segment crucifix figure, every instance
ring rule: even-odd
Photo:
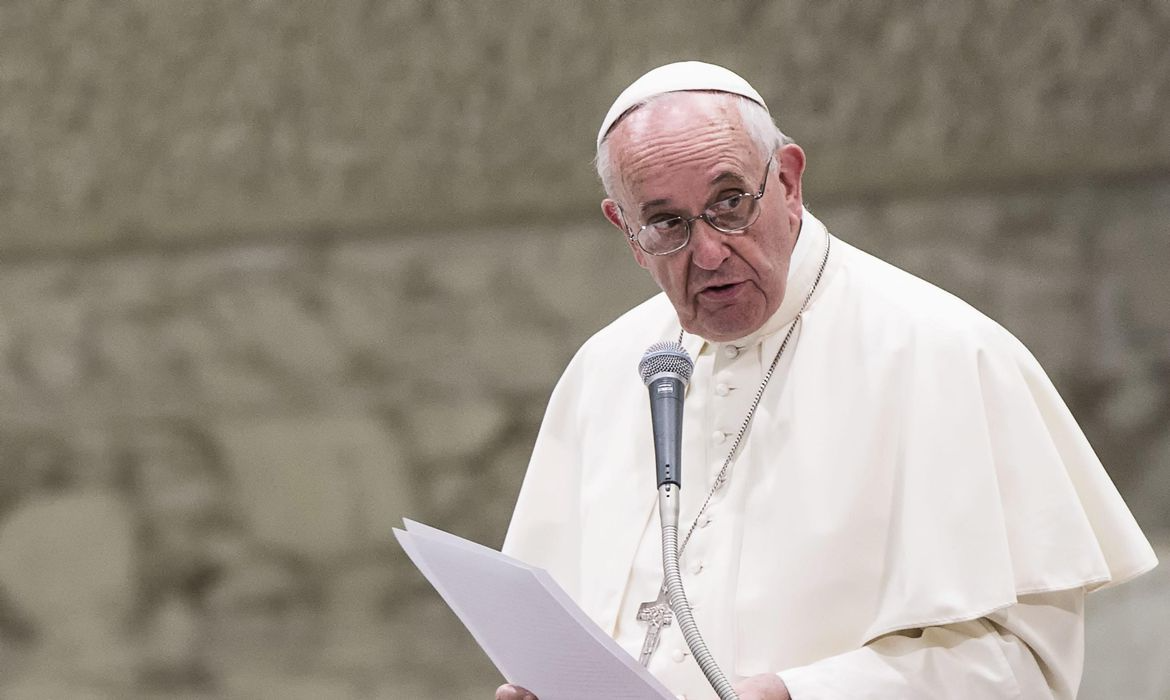
[[[659,644],[662,628],[670,625],[672,621],[672,612],[668,603],[665,585],[655,600],[642,603],[639,607],[636,620],[649,623],[639,660],[643,667],[647,666],[651,656]]]

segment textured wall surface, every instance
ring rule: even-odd
[[[88,0],[2,4],[0,15],[0,214],[9,247],[238,238],[243,230],[252,235],[318,237],[331,229],[465,226],[469,220],[546,222],[595,212],[597,186],[587,165],[599,121],[616,92],[651,65],[686,56],[726,63],[752,79],[788,131],[815,156],[808,176],[813,189],[834,196],[1043,183],[1164,172],[1170,165],[1170,123],[1162,117],[1170,97],[1170,4],[1163,1],[961,2],[616,3],[411,1],[318,3],[242,0],[99,3]]]
[[[840,236],[956,293],[1018,334],[1050,373],[1143,525],[1170,556],[1170,121],[1170,4],[1163,2],[764,3],[376,2],[0,2],[0,697],[486,698],[499,679],[468,636],[387,535],[405,515],[494,546],[500,543],[548,392],[580,341],[655,288],[596,210],[600,192],[590,166],[596,126],[616,91],[650,66],[685,56],[727,63],[753,82],[810,157],[805,202]],[[1091,598],[1085,697],[1162,700],[1170,691],[1170,578],[1163,573]]]

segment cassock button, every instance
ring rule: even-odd
[[[717,395],[722,397],[727,396],[730,390],[727,384],[721,383],[716,386],[715,391]]]
[[[702,560],[697,560],[690,563],[688,567],[689,572],[696,575],[700,573],[703,569],[703,564]]]
[[[686,653],[681,649],[675,649],[672,653],[671,657],[674,662],[678,663],[682,663],[686,657]]]
[[[733,345],[725,345],[724,352],[726,357],[734,359],[739,355],[740,349]]]
[[[722,444],[726,440],[727,434],[721,431],[717,430],[712,433],[712,439],[715,444]]]

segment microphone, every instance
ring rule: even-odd
[[[680,629],[696,661],[721,700],[738,700],[738,696],[703,641],[684,591],[679,564],[678,528],[680,505],[677,494],[681,487],[681,460],[684,392],[693,373],[694,363],[679,342],[666,341],[653,344],[645,351],[638,368],[649,394],[659,497],[659,509],[662,538],[664,586],[669,604],[669,610],[678,620]]]
[[[654,343],[645,352],[639,364],[638,369],[649,395],[656,464],[657,482],[659,488],[669,483],[681,489],[681,455],[683,408],[686,388],[693,371],[693,362],[681,344],[671,341]]]

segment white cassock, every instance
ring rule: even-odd
[[[1134,577],[1157,564],[1152,550],[1068,410],[1031,354],[1008,332],[960,300],[829,235],[806,210],[782,306],[764,327],[744,340],[715,344],[687,334],[682,342],[696,362],[684,409],[683,479],[680,533],[690,528],[770,363],[819,271],[826,245],[831,246],[825,271],[765,393],[726,484],[717,492],[682,556],[684,584],[703,637],[732,681],[760,673],[780,673],[795,700],[882,698],[1073,698],[1080,680],[1083,649],[1083,593]],[[646,627],[635,619],[639,603],[655,599],[662,577],[648,398],[635,368],[649,344],[679,337],[678,318],[663,294],[631,310],[588,341],[573,359],[552,395],[503,551],[548,570],[593,619],[636,658]],[[675,625],[667,627],[649,668],[671,691],[690,698],[715,697]]]

